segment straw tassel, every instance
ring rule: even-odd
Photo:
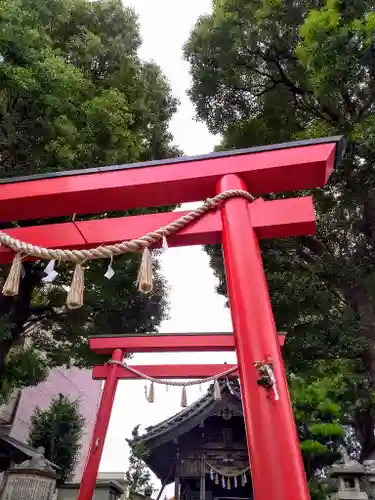
[[[217,379],[215,379],[214,384],[214,400],[221,400],[221,390],[219,382]]]
[[[137,282],[138,290],[143,293],[150,293],[153,288],[152,263],[151,251],[147,248],[143,248],[142,258],[138,274]]]
[[[155,398],[154,389],[154,382],[151,382],[151,383],[147,399],[149,403],[154,403]]]
[[[181,407],[185,408],[185,407],[189,406],[187,404],[187,394],[186,387],[184,386],[182,387],[181,402]]]
[[[77,263],[75,267],[71,284],[67,297],[66,304],[68,309],[77,309],[83,306],[84,281],[84,269],[81,263]]]
[[[22,258],[20,254],[16,253],[13,260],[10,271],[3,287],[2,292],[4,296],[14,296],[18,295],[22,271]]]
[[[215,484],[218,485],[219,485],[219,475],[220,474],[216,473],[215,478]]]
[[[230,478],[228,478],[227,481],[227,489],[230,490],[231,489],[231,485]]]

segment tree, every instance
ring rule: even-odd
[[[289,385],[305,468],[310,487],[311,495],[314,500],[323,500],[327,497],[331,485],[327,483],[322,471],[326,467],[331,465],[341,457],[338,448],[349,440],[345,437],[350,433],[341,424],[344,417],[343,409],[340,405],[339,394],[343,400],[348,389],[347,376],[348,370],[344,363],[340,362],[328,369],[323,361],[316,368],[315,373],[309,377],[296,375],[292,373],[289,376]]]
[[[123,6],[120,0],[3,0],[0,5],[0,131],[1,178],[6,178],[29,174],[117,164],[176,156],[181,153],[173,145],[168,126],[177,106],[167,81],[159,68],[153,62],[142,62],[136,54],[141,43],[137,18],[132,10]],[[19,297],[13,298],[0,296],[0,398],[6,398],[13,388],[36,383],[44,378],[49,368],[61,364],[91,365],[95,359],[88,351],[87,335],[153,331],[167,315],[166,285],[155,262],[156,281],[154,291],[148,298],[138,294],[134,283],[139,262],[139,256],[124,256],[114,261],[115,276],[109,281],[103,277],[109,262],[90,262],[86,271],[85,306],[80,311],[70,312],[64,308],[64,287],[70,284],[72,269],[60,265],[58,278],[51,287],[43,284],[45,262],[25,262]],[[138,211],[118,213],[82,215],[81,219],[110,217],[114,215],[132,215]],[[11,223],[2,223],[2,227],[34,225],[40,221],[19,221]],[[42,223],[62,222],[64,218],[56,218]],[[18,348],[26,343],[29,347],[25,351]],[[3,280],[9,269],[3,269]],[[140,213],[148,213],[150,209],[142,209]]]
[[[149,452],[145,446],[137,441],[139,425],[132,430],[132,438],[126,440],[130,448],[129,465],[128,471],[126,473],[126,482],[129,494],[131,498],[134,493],[143,494],[147,493],[150,497],[154,490],[151,478],[151,474],[144,461]]]
[[[45,411],[37,408],[31,418],[31,425],[28,443],[34,448],[43,447],[45,451],[45,457],[54,464],[59,467],[59,482],[62,483],[70,479],[79,457],[80,447],[80,440],[84,429],[85,421],[79,411],[79,401],[72,402],[66,397],[61,395],[53,400]]]
[[[198,21],[185,47],[185,56],[190,63],[193,81],[190,91],[199,118],[204,121],[212,132],[222,134],[223,140],[219,148],[240,147],[299,138],[326,136],[343,133],[348,140],[347,153],[341,166],[333,175],[327,187],[313,192],[318,222],[317,236],[262,242],[261,246],[278,329],[288,331],[288,340],[284,354],[287,367],[302,376],[309,377],[318,361],[325,358],[327,366],[340,360],[346,361],[351,373],[348,396],[343,402],[346,419],[354,425],[364,459],[375,452],[374,421],[375,355],[374,262],[375,248],[374,147],[375,143],[374,116],[375,89],[374,84],[375,55],[373,39],[375,18],[373,1],[301,0],[215,0],[212,15],[203,17]],[[214,270],[220,278],[219,292],[226,294],[220,248],[208,249]]]

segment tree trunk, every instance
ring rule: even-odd
[[[40,266],[34,263],[24,263],[24,267],[25,273],[20,283],[19,294],[15,297],[6,297],[0,293],[0,316],[7,319],[4,321],[10,325],[10,336],[3,339],[0,343],[0,377],[5,373],[5,360],[12,346],[22,340],[24,326],[30,314],[30,305],[33,291],[40,283],[44,273]]]
[[[364,286],[360,282],[357,285],[345,290],[345,294],[353,310],[358,314],[361,325],[362,334],[366,342],[362,355],[362,360],[365,370],[368,374],[369,378],[369,393],[375,394],[375,308]],[[357,438],[361,444],[362,448],[361,457],[362,460],[375,456],[375,437],[374,433],[375,423],[375,405],[371,405],[371,401],[369,401],[368,407],[358,412],[354,418],[354,424]]]
[[[375,446],[374,423],[375,419],[374,410],[371,408],[367,408],[367,409],[357,412],[354,418],[354,424],[356,436],[358,440],[362,446],[360,459],[363,460],[371,458],[375,458]]]

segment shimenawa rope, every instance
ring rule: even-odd
[[[180,387],[186,387],[211,382],[223,378],[236,371],[239,367],[235,366],[225,371],[216,375],[209,377],[200,379],[185,381],[180,381],[159,379],[146,375],[130,366],[127,363],[115,360],[109,360],[107,364],[117,364],[123,367],[138,377],[143,379],[157,384],[164,385]]]
[[[242,197],[252,202],[256,200],[248,191],[237,189],[224,191],[213,198],[208,199],[198,208],[178,218],[167,225],[133,240],[127,241],[112,245],[102,245],[95,248],[78,250],[60,249],[50,249],[24,242],[5,233],[0,230],[0,243],[5,245],[16,253],[7,279],[3,288],[3,294],[9,296],[17,296],[22,272],[22,258],[31,257],[43,260],[55,260],[59,262],[73,262],[76,266],[68,296],[67,307],[73,309],[83,306],[84,272],[83,263],[89,260],[104,258],[111,259],[125,253],[143,251],[143,255],[137,282],[139,290],[145,293],[152,291],[152,271],[151,256],[148,249],[173,234],[200,218],[210,211],[216,209],[223,201],[236,197]]]
[[[146,398],[148,402],[153,403],[155,398],[154,388],[154,384],[164,385],[169,386],[182,387],[181,402],[182,407],[187,407],[187,400],[186,387],[203,384],[203,383],[214,382],[214,400],[221,400],[221,391],[219,383],[219,379],[223,378],[238,370],[238,366],[234,366],[223,372],[210,377],[199,379],[186,381],[182,381],[158,379],[147,375],[130,366],[126,362],[115,360],[109,360],[107,364],[115,364],[123,367],[138,377],[148,381],[151,383],[148,393],[146,390]]]
[[[104,258],[109,258],[121,255],[130,252],[136,252],[148,248],[162,240],[165,237],[177,232],[192,222],[201,217],[211,210],[216,209],[220,203],[228,199],[236,197],[242,197],[247,199],[252,203],[255,199],[251,194],[243,190],[227,190],[211,199],[207,199],[201,206],[173,221],[166,226],[162,227],[139,238],[112,245],[105,245],[94,248],[78,250],[49,249],[21,241],[3,232],[0,232],[0,242],[10,248],[17,253],[21,253],[26,256],[29,256],[44,260],[48,260],[67,261],[75,263],[82,263],[83,261]]]

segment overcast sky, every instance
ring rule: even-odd
[[[178,145],[188,156],[212,151],[219,139],[210,135],[204,124],[195,122],[193,106],[185,94],[190,82],[188,65],[182,58],[182,47],[199,16],[211,10],[211,0],[125,0],[124,4],[133,6],[139,15],[143,45],[141,51],[141,57],[155,60],[161,67],[169,79],[174,93],[182,101],[179,110],[171,124],[171,130]],[[171,308],[170,318],[161,325],[160,332],[195,332],[232,331],[229,312],[224,305],[225,300],[214,292],[216,281],[208,264],[208,257],[199,246],[166,250],[162,258],[162,268],[171,288],[170,302]],[[181,396],[179,389],[170,389],[167,393],[164,387],[156,386],[155,404],[146,403],[144,392],[144,383],[140,381],[123,382],[118,388],[100,469],[102,471],[124,471],[127,467],[128,451],[125,438],[130,437],[132,429],[138,424],[143,428],[157,423],[181,410],[180,404]],[[133,362],[137,364],[157,364],[192,363],[191,354],[136,355]],[[194,353],[194,363],[235,362],[235,353]],[[201,395],[198,387],[187,390],[189,404]]]

